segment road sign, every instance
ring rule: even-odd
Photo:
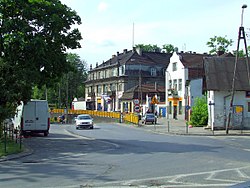
[[[135,99],[133,100],[135,105],[139,105],[139,99]]]
[[[151,104],[158,104],[158,101],[154,95],[151,102]]]
[[[136,112],[140,112],[140,108],[139,104],[136,104],[134,107],[134,111]]]

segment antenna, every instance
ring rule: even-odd
[[[134,22],[133,22],[132,35],[132,50],[134,46]]]

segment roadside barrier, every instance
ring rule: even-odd
[[[111,118],[115,118],[119,120],[121,121],[119,122],[128,122],[136,124],[140,123],[139,122],[139,118],[137,114],[129,113],[111,112],[104,111],[86,110],[73,110],[69,109],[68,112],[69,115],[87,114],[88,114],[92,116],[105,117]],[[64,109],[52,109],[50,112],[54,114],[65,114],[66,112],[66,110]]]

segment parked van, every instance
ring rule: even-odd
[[[48,102],[45,100],[39,100],[31,99],[28,103],[24,105],[23,103],[19,106],[17,108],[17,112],[14,118],[14,125],[15,129],[17,129],[21,131],[22,135],[29,133],[35,132],[36,133],[44,133],[44,136],[48,136],[49,132],[50,124],[50,115],[49,111]]]

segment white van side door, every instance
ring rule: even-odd
[[[23,130],[35,130],[36,128],[36,110],[35,112],[36,104],[33,102],[29,102],[25,105],[24,106],[23,121],[24,121],[23,124],[24,122]]]
[[[36,101],[36,109],[35,107],[36,115],[36,130],[47,130],[48,128],[48,106],[47,102],[41,101]]]

